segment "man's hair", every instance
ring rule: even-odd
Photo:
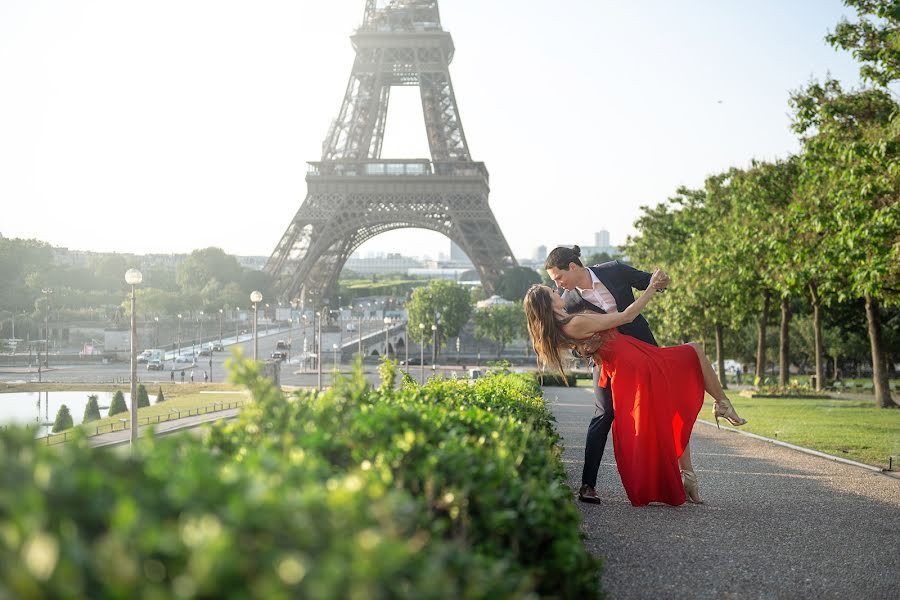
[[[571,248],[563,247],[555,247],[546,258],[544,266],[545,270],[551,268],[569,270],[569,263],[574,263],[580,267],[584,266],[580,260],[581,250],[577,244]]]

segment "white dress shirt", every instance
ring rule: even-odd
[[[588,268],[592,281],[592,288],[585,289],[577,288],[581,294],[582,298],[600,308],[608,314],[618,312],[616,302],[613,296],[606,286],[600,281],[592,270]]]

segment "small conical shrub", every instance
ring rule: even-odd
[[[83,423],[87,423],[92,421],[99,420],[101,417],[99,408],[97,395],[91,394],[88,398],[88,402],[85,407],[83,419]]]
[[[165,398],[162,390],[160,386],[156,399],[157,404],[165,401]]]
[[[113,416],[125,412],[129,412],[125,402],[124,395],[121,390],[117,390],[114,395],[109,409],[108,416]]]
[[[58,411],[52,430],[53,433],[61,432],[74,426],[73,419],[67,406],[63,404]]]
[[[137,390],[138,404],[138,408],[146,407],[150,406],[149,396],[147,390],[143,384],[139,384]]]

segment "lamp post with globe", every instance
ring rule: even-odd
[[[253,305],[253,336],[254,344],[253,357],[254,361],[258,361],[258,333],[257,329],[258,319],[258,303],[262,301],[263,295],[258,291],[254,290],[250,295],[250,299]]]
[[[136,331],[136,286],[142,282],[142,275],[140,271],[136,269],[129,269],[125,275],[126,283],[131,286],[131,380],[130,391],[131,415],[130,413],[131,423],[130,440],[132,451],[136,450],[137,432],[137,421],[138,407],[136,367],[136,350],[137,346]]]

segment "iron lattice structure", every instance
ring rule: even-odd
[[[335,283],[344,264],[354,250],[373,236],[400,228],[419,228],[437,231],[454,241],[472,261],[487,292],[491,294],[503,269],[517,264],[488,204],[489,178],[485,164],[471,159],[449,73],[454,47],[450,34],[441,28],[438,0],[392,0],[380,8],[375,0],[367,0],[363,23],[351,37],[356,57],[338,118],[332,123],[323,145],[321,161],[308,163],[307,196],[266,264],[266,271],[273,275],[282,300],[298,299],[303,306],[313,306]],[[381,155],[390,91],[393,86],[419,86],[431,159],[384,160]]]

